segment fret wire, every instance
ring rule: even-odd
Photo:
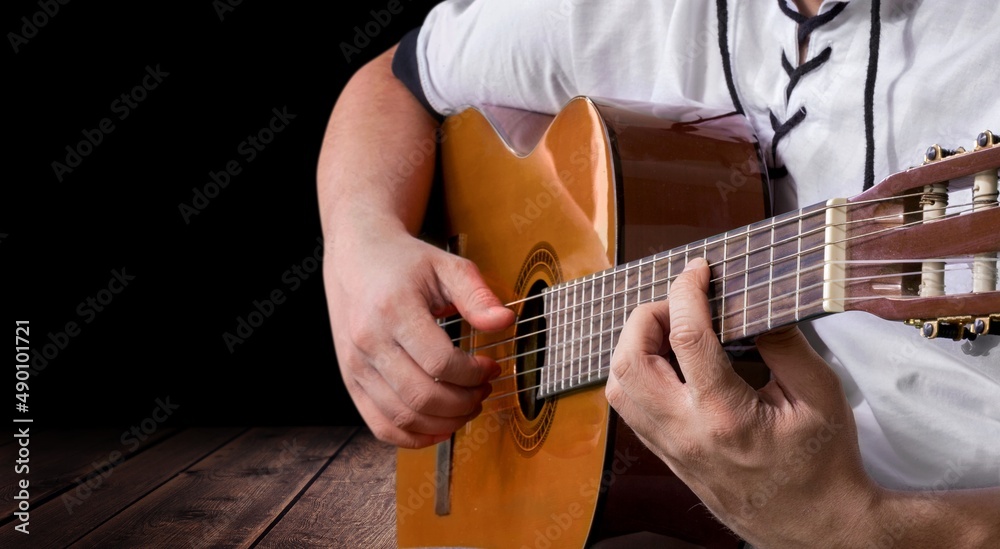
[[[564,307],[559,310],[561,311],[563,320],[559,324],[559,332],[561,335],[556,338],[559,346],[558,345],[559,365],[565,363],[566,359],[566,348],[562,344],[566,337],[566,308]],[[566,388],[566,377],[553,371],[553,373],[556,377],[554,380],[561,390]],[[556,307],[559,307],[560,300],[565,306],[566,302],[566,295],[560,295],[560,299],[556,301]]]
[[[628,286],[629,266],[626,264],[624,271],[625,278],[624,283],[623,296],[624,304],[622,312],[622,329],[624,329],[624,326],[627,321],[628,297]],[[618,344],[613,343],[614,347]],[[614,342],[614,339],[611,340]]]
[[[558,374],[560,378],[560,384],[563,389],[571,389],[572,387],[569,383],[569,378],[567,375],[567,365],[571,364],[572,358],[571,345],[574,340],[570,320],[572,311],[570,288],[568,285],[564,297],[564,303],[563,322],[562,327],[563,331],[562,350],[562,359],[560,368]]]
[[[668,252],[667,261],[668,272],[667,277],[667,298],[669,299],[672,282],[673,278],[672,274],[672,265],[671,256],[673,255]]]
[[[588,324],[586,325],[587,335],[587,347],[588,353],[593,353],[593,325],[594,301],[593,279],[592,277],[590,288],[590,296],[589,300],[590,310],[590,315],[588,318]],[[588,359],[587,368],[588,373],[587,375],[588,382],[590,378],[590,373],[592,366],[592,359]],[[581,382],[582,380],[582,372],[581,374]],[[586,293],[586,288],[583,289]],[[581,369],[582,367],[582,361],[581,363]]]
[[[577,300],[577,290],[579,286],[578,284],[574,289],[572,297],[573,300],[572,313],[570,324],[570,337],[573,338],[576,332]],[[571,388],[575,385],[573,384],[574,376],[574,370],[575,356],[572,347],[568,348],[569,360],[569,377],[568,384]]]
[[[721,309],[720,322],[720,333],[725,335],[726,303],[726,284],[728,256],[728,239],[729,231],[726,231],[723,235],[722,283]]]
[[[799,216],[797,230],[798,235],[797,242],[796,267],[796,283],[794,317],[797,322],[799,320],[800,298],[800,284],[801,262],[802,236],[801,237],[802,227],[802,209],[799,209]]]
[[[552,370],[552,368],[542,368],[542,393],[548,394],[549,390],[549,374]],[[543,305],[548,312],[548,308],[552,303],[552,292],[545,292],[545,297]],[[549,364],[556,361],[548,359],[552,358],[552,351],[546,348],[545,353],[545,359],[544,364]],[[549,319],[546,319],[546,328],[554,328],[554,326],[549,326]],[[517,373],[517,366],[515,363],[515,367],[510,369]],[[546,339],[546,343],[548,343],[548,339]],[[513,348],[517,349],[517,345]]]
[[[643,285],[643,258],[640,258],[637,270],[636,301],[636,308],[638,305],[642,301],[641,296]]]
[[[585,336],[585,330],[583,324],[585,319],[583,310],[586,304],[585,301],[585,285],[581,284],[579,288],[579,303],[577,307],[580,314],[580,318],[578,322],[580,337],[579,354],[575,361],[576,363],[576,370],[577,384],[582,380],[583,358],[583,347]]]
[[[605,297],[606,277],[602,277],[601,280],[602,285],[601,300],[601,304],[600,325],[601,329],[599,343],[599,353],[598,357],[599,361],[599,369],[602,360],[603,352],[604,326],[605,314],[604,309]]]
[[[609,349],[615,349],[615,343],[613,335],[615,331],[616,314],[614,314],[615,308],[615,296],[617,293],[617,276],[618,270],[615,271],[615,276],[613,276],[611,281],[612,285],[612,292],[610,297],[611,301],[610,306],[609,316],[611,320],[611,330],[609,334]]]
[[[743,336],[746,337],[747,331],[747,316],[746,312],[748,305],[748,294],[750,262],[751,245],[750,242],[750,229],[748,228],[746,235],[746,249],[744,255],[745,260],[744,277],[744,291],[743,314]]]
[[[772,313],[772,306],[771,297],[773,294],[773,278],[774,256],[774,218],[772,218],[770,233],[769,259],[768,288],[768,308],[767,312],[768,318],[768,327],[770,330],[772,323],[771,319]]]

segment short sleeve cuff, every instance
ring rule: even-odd
[[[395,52],[392,63],[392,69],[394,76],[404,84],[413,95],[436,120],[441,121],[445,118],[431,106],[424,91],[421,81],[417,53],[417,45],[420,29],[419,27],[410,31],[401,39]]]

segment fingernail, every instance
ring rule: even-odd
[[[683,270],[685,272],[702,266],[705,262],[704,258],[697,257],[690,260],[685,266]]]
[[[497,317],[505,314],[508,310],[507,308],[497,305],[499,306],[494,306],[489,308],[487,312],[491,316]]]
[[[491,381],[499,377],[502,372],[502,369],[498,366],[493,369],[493,370],[489,375],[487,381]]]
[[[440,435],[431,439],[433,440],[432,444],[438,444],[447,440],[451,438],[452,434],[448,434],[446,435]]]

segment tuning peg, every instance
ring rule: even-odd
[[[962,339],[966,339],[971,335],[974,339],[976,336],[963,325],[951,324],[934,320],[925,323],[921,331],[922,336],[928,339],[943,338],[951,339],[958,341]]]
[[[989,130],[985,130],[978,135],[976,142],[975,150],[979,150],[998,145],[1000,145],[1000,137]]]
[[[972,324],[972,332],[977,335],[1000,335],[1000,319],[988,317],[984,317],[980,318],[976,318]]]
[[[946,149],[937,144],[934,144],[926,150],[925,155],[924,164],[940,160],[958,154],[965,153],[966,151],[963,146],[956,149]]]

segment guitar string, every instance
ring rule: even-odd
[[[492,401],[515,394],[534,389],[541,389],[544,384],[540,384],[527,386],[516,390],[489,396],[483,403]],[[599,366],[596,372],[597,379],[590,383],[604,381],[601,376],[611,369],[610,364],[606,366]],[[596,355],[600,356],[609,353],[613,353],[613,349],[604,349],[604,350],[588,354],[580,357],[580,359],[588,358]],[[867,297],[846,298],[842,301],[861,301],[877,299],[881,299],[881,296],[865,296]],[[595,373],[594,372],[582,372],[569,377],[571,384],[574,377],[580,382],[583,375]],[[551,367],[564,366],[570,362],[567,362],[555,364]],[[576,386],[571,386],[570,389],[575,389],[584,385],[579,384]],[[566,391],[560,390],[552,393],[553,394],[561,393]],[[623,328],[615,328],[615,332],[620,332]],[[500,377],[490,382],[494,383],[500,380]],[[819,300],[809,305],[820,303],[823,300]],[[547,365],[542,368],[548,368],[551,366]],[[555,381],[560,381],[555,379],[552,383],[553,386]],[[910,296],[914,299],[918,296]],[[790,313],[783,313],[784,316]]]
[[[598,336],[602,337],[611,331],[606,329],[599,332],[595,332],[562,342],[549,345],[494,360],[499,363],[531,355],[543,351],[563,347],[593,339]],[[633,304],[627,303],[619,307],[612,308],[608,313],[616,314],[620,311],[624,311],[642,304],[662,301],[663,296],[652,296],[645,299],[641,298]],[[794,293],[787,293],[769,297],[768,300],[757,302],[739,311],[743,314],[758,307],[762,307],[774,302],[789,298]],[[885,264],[906,263],[908,260],[859,260],[835,262],[846,264]],[[891,276],[903,276],[919,274],[930,272],[955,272],[963,270],[972,270],[971,265],[960,269],[935,269],[898,273]],[[967,264],[972,261],[971,255],[969,259],[947,258],[925,260],[927,261],[960,264]],[[832,282],[856,281],[883,278],[889,275],[871,275],[863,277],[853,277],[834,280]],[[512,343],[512,339],[468,350],[470,355],[488,348]],[[582,328],[588,320],[602,318],[601,314],[579,319],[568,326],[572,328],[578,324]],[[796,314],[801,309],[817,303],[811,303],[790,311],[771,316],[771,320],[790,314]],[[820,287],[827,282],[819,282],[800,289],[799,292]],[[527,337],[547,332],[549,330],[539,330],[522,336]],[[769,320],[766,318],[746,324],[748,327]],[[747,288],[751,290],[768,285],[764,282]],[[720,314],[710,318],[713,322],[721,319],[724,315]],[[795,276],[795,272],[780,278]],[[822,266],[806,268],[811,271]],[[905,298],[915,298],[920,296],[901,296]],[[527,374],[535,369],[523,371]],[[497,378],[492,381],[498,381],[505,378]],[[724,316],[734,316],[731,312]],[[744,293],[741,289],[738,293]],[[717,333],[720,337],[724,335]],[[729,332],[734,330],[725,330]]]
[[[553,350],[590,340],[592,345],[594,339],[600,335],[602,343],[606,334],[611,334],[612,342],[614,334],[622,329],[622,327],[614,327],[563,342],[557,343],[521,353],[495,359],[498,364],[526,356],[549,350]],[[518,373],[496,378],[491,382],[496,382],[526,374],[548,367],[560,367],[595,354],[594,353],[537,368],[528,369]],[[757,320],[747,323],[748,327],[786,316],[799,313],[798,309],[778,313],[770,317]],[[873,275],[864,277],[854,277],[837,280],[833,282],[851,281],[884,278],[884,275]],[[764,302],[760,302],[751,307],[764,306],[769,302],[788,298],[788,293],[770,299]],[[894,276],[903,276],[928,272],[946,272],[946,269],[927,271],[916,271],[899,273]],[[637,301],[633,309],[639,305],[656,301],[653,297]],[[625,305],[612,311],[626,311],[630,305]],[[820,282],[812,285],[805,289],[820,287],[825,283]],[[821,303],[823,299],[804,305],[808,307]],[[906,299],[916,299],[920,296],[902,296]],[[720,319],[722,315],[718,315],[711,318],[713,322]],[[838,301],[844,301],[864,298],[846,298]],[[482,348],[469,351],[472,355]],[[725,334],[715,333],[721,338]],[[952,272],[965,269],[951,269]],[[877,296],[874,298],[881,298],[885,296]],[[610,349],[602,352],[610,352]],[[971,270],[971,266],[966,270]]]
[[[897,226],[882,229],[868,233],[857,235],[829,243],[825,243],[778,260],[781,261],[820,251],[828,245],[843,243],[862,238],[873,236],[887,232],[901,230],[913,225],[924,223],[920,220]],[[613,298],[620,295],[626,295],[627,300],[627,292],[640,291],[646,287],[664,283],[668,284],[668,292],[670,286],[680,274],[658,281],[654,281],[645,284],[641,282],[641,267],[653,263],[654,262],[640,263],[634,265],[628,265],[625,269],[614,271],[618,274],[624,274],[626,279],[630,276],[629,269],[638,268],[637,276],[640,280],[639,288],[629,288],[620,292],[615,290],[607,296],[602,296],[602,299]],[[733,292],[711,298],[708,302],[720,301],[726,298],[739,295],[749,291],[751,287],[737,289]],[[476,336],[478,332],[473,329],[469,335],[459,337],[452,339],[453,344]],[[525,337],[529,335],[523,335],[499,341],[493,343],[492,346],[499,345]],[[555,310],[550,313],[553,314],[570,310],[575,309],[576,305],[573,306]],[[736,273],[727,273],[726,278],[740,274],[749,273],[749,269]],[[906,262],[916,262],[931,261],[922,259],[916,260],[895,260],[901,263]],[[826,264],[826,262],[806,268],[806,270],[816,269]],[[722,277],[714,279],[710,279],[710,283],[716,283],[722,279]],[[761,282],[758,286],[770,284],[773,280]],[[515,326],[524,323],[528,321],[516,321]],[[766,266],[773,266],[776,262],[772,261]]]
[[[775,227],[783,226],[793,222],[798,222],[807,217],[817,215],[829,209],[837,207],[853,207],[882,202],[886,202],[925,195],[925,193],[916,193],[848,203],[831,206],[825,205],[822,207],[807,213],[803,213],[804,208],[799,208],[799,214],[784,220],[778,223],[773,223],[765,227],[758,227],[754,229],[750,229],[748,224],[746,232],[733,235],[741,237],[745,236],[749,239],[754,232],[771,231]],[[837,226],[861,222],[873,221],[883,219],[889,219],[908,215],[912,215],[923,212],[923,210],[904,212],[900,214],[889,214],[868,219],[860,220],[854,220],[838,224]],[[545,295],[539,294],[534,296],[529,296],[508,302],[503,306],[508,307],[542,297]],[[659,261],[663,259],[671,259],[675,255],[671,249],[652,256],[653,261]],[[768,246],[754,250],[750,250],[741,255],[726,258],[726,260],[738,259],[752,253],[768,249]],[[771,243],[770,246],[776,246],[800,238],[805,235],[797,235],[778,243]],[[623,266],[617,266],[605,272],[600,278],[614,275],[617,269]],[[445,321],[438,324],[443,327],[462,321],[464,319],[453,319],[455,320]],[[566,286],[558,285],[554,286],[549,290],[561,289],[570,287],[575,281],[569,281]],[[811,234],[819,230],[825,230],[826,224],[816,229],[810,230],[807,234]],[[743,226],[732,231],[727,231],[725,234],[744,228]],[[704,246],[708,245],[707,239],[704,239],[705,243]],[[685,248],[684,252],[690,251]],[[675,253],[679,255],[681,251]],[[946,208],[936,208],[939,209],[948,209]]]
[[[682,250],[676,253],[666,252],[668,255],[658,257],[653,255],[648,262],[645,258],[618,266],[601,274],[596,273],[571,281],[565,285],[557,285],[549,288],[548,292],[511,302],[506,306],[546,296],[558,291],[564,291],[574,287],[589,283],[593,286],[594,281],[601,280],[602,288],[606,277],[622,274],[629,276],[629,270],[668,260],[673,260],[675,256],[681,256]],[[859,235],[831,243],[826,243],[753,267],[754,269],[773,266],[779,262],[798,258],[807,254],[814,253],[828,245],[876,235],[882,232],[900,229],[923,223],[923,219],[898,226],[886,228],[876,232]],[[709,267],[717,266],[725,262],[736,260],[782,245],[825,230],[827,226],[825,225],[797,236],[737,255],[732,256],[715,263],[709,263]],[[901,214],[894,214],[863,220],[856,220],[830,226],[838,226],[865,221],[873,221],[881,219],[889,219],[923,212],[905,212]],[[973,204],[970,202],[951,206],[960,209],[953,214],[937,219],[944,220],[972,210]],[[515,326],[532,321],[545,315],[538,315],[524,319],[517,319]],[[464,321],[463,317],[439,323],[442,327]],[[474,336],[475,331],[471,334],[451,339],[454,344]],[[749,273],[748,269],[725,274],[727,278]],[[575,306],[550,311],[549,314],[572,310]],[[723,277],[710,279],[709,283],[718,283]],[[668,280],[672,282],[678,274]],[[620,292],[615,291],[610,296],[616,295]],[[683,250],[686,255],[691,250]],[[708,248],[703,248],[706,255]]]

